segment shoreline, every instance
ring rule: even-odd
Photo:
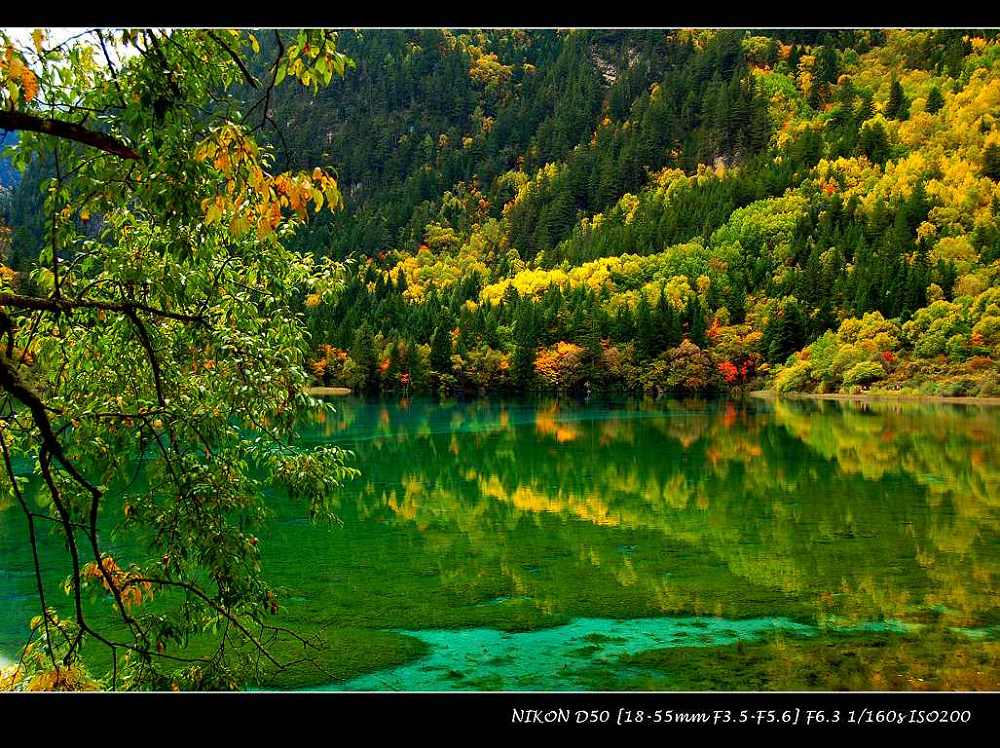
[[[844,393],[803,393],[799,392],[780,394],[772,390],[759,390],[748,393],[752,397],[769,400],[785,399],[792,400],[818,400],[868,402],[891,402],[965,405],[1000,406],[1000,397],[953,396],[896,394],[875,392],[871,393],[848,394]]]
[[[750,397],[765,400],[774,400],[781,399],[794,400],[872,402],[889,402],[993,406],[1000,406],[1000,397],[954,396],[932,395],[897,394],[886,392],[869,392],[853,394],[841,393],[816,393],[794,392],[780,394],[773,390],[756,390],[745,394]],[[339,386],[310,386],[305,389],[305,394],[314,397],[343,397],[355,394],[350,388]]]
[[[352,390],[346,387],[332,386],[310,386],[305,389],[305,394],[313,397],[332,396],[346,396],[352,394]]]

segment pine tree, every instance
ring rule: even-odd
[[[517,390],[524,391],[529,390],[534,379],[534,363],[537,351],[538,327],[538,319],[534,302],[529,298],[518,304],[515,314],[514,333],[515,344],[511,367],[511,381]]]
[[[991,142],[985,149],[983,154],[982,175],[996,181],[1000,181],[1000,145],[996,142]]]
[[[653,339],[655,351],[660,352],[675,345],[672,335],[673,321],[673,310],[665,292],[665,287],[661,286],[660,293],[653,313],[654,327]]]
[[[433,370],[439,373],[449,373],[451,369],[452,343],[450,330],[444,326],[439,326],[434,332],[431,343],[430,363]]]
[[[885,116],[890,119],[906,120],[909,115],[909,102],[898,80],[894,80],[891,85],[889,98],[884,111]]]
[[[819,111],[823,104],[822,91],[822,85],[819,81],[814,81],[810,89],[807,102],[814,111]]]
[[[365,323],[359,330],[355,338],[355,342],[350,352],[350,356],[358,366],[361,376],[360,387],[363,392],[371,392],[376,388],[378,363],[373,334],[371,328]]]
[[[406,350],[399,339],[395,339],[390,347],[389,362],[389,366],[386,372],[386,379],[390,386],[393,386],[398,380],[399,375],[406,370]]]
[[[407,289],[407,282],[405,273],[400,269],[397,274],[395,289],[398,294],[402,296]]]
[[[614,332],[616,340],[623,342],[627,342],[633,339],[635,334],[633,317],[630,309],[627,304],[622,304],[618,309],[616,316],[614,327]]]
[[[688,338],[696,345],[704,348],[707,344],[707,329],[704,314],[699,301],[695,297],[691,297],[688,302],[685,314],[688,328]]]
[[[930,90],[928,94],[925,107],[927,112],[931,114],[935,114],[943,108],[945,103],[942,95],[938,87],[934,86]]]
[[[590,321],[582,337],[581,344],[586,352],[586,358],[587,380],[598,386],[602,385],[603,371],[602,363],[603,359],[603,347],[601,343],[601,336],[598,322],[595,316],[591,316]]]
[[[824,45],[817,56],[816,65],[816,81],[825,84],[831,84],[837,82],[838,64],[836,51],[832,46]]]
[[[802,53],[801,48],[796,44],[792,44],[789,52],[788,63],[790,69],[794,76],[798,71],[798,67]]]
[[[874,124],[862,129],[861,137],[859,143],[859,151],[868,157],[871,162],[877,164],[884,164],[889,157],[890,151],[887,134],[881,122],[875,122]]]
[[[534,379],[534,363],[536,355],[536,349],[533,345],[519,343],[515,346],[512,358],[511,369],[511,382],[517,390],[524,392],[530,389]]]
[[[775,363],[783,362],[793,353],[804,345],[807,325],[807,321],[800,307],[795,301],[784,301],[770,318],[766,326],[762,343],[766,352],[768,361]]]
[[[726,302],[726,307],[730,314],[730,321],[733,323],[741,323],[745,320],[747,296],[745,287],[741,281],[738,280],[733,282],[729,291]]]
[[[655,332],[651,306],[644,294],[637,303],[635,330],[636,356],[639,361],[645,361],[659,353],[655,348]]]

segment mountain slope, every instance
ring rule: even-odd
[[[279,90],[268,135],[282,165],[322,164],[337,168],[347,207],[338,216],[313,222],[294,239],[299,250],[357,261],[340,300],[327,306],[314,296],[302,300],[318,348],[312,365],[318,378],[362,389],[529,390],[710,391],[773,382],[779,389],[832,391],[879,387],[984,395],[1000,391],[1000,313],[995,296],[1000,274],[1000,128],[1000,48],[995,31],[846,31],[366,30],[341,34],[340,46],[357,64],[343,81],[314,94]],[[13,228],[12,265],[26,270],[43,234],[37,203],[43,167],[31,166],[6,208]]]

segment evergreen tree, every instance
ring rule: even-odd
[[[534,379],[534,363],[536,355],[539,331],[537,317],[534,302],[529,298],[524,300],[518,305],[515,313],[514,332],[515,345],[511,365],[511,381],[516,388],[522,391],[529,390]]]
[[[836,51],[832,46],[824,45],[820,50],[817,56],[816,63],[816,81],[827,86],[836,82],[838,73],[838,64]]]
[[[983,155],[983,159],[981,171],[984,176],[996,181],[1000,181],[1000,145],[996,142],[991,142],[985,149]]]
[[[517,390],[524,392],[529,390],[534,380],[534,364],[537,352],[535,347],[529,344],[519,343],[514,348],[511,365],[511,382]]]
[[[614,328],[614,334],[616,339],[621,342],[627,342],[633,339],[635,335],[633,316],[630,309],[627,304],[622,304],[617,310]]]
[[[402,344],[400,340],[396,338],[390,347],[389,360],[389,365],[386,371],[386,379],[390,387],[394,387],[398,380],[400,374],[406,371],[406,364],[407,360],[406,349]]]
[[[768,361],[775,363],[782,363],[793,353],[805,344],[807,323],[804,315],[798,303],[788,299],[771,315],[765,328],[763,343]]]
[[[450,373],[451,369],[452,342],[450,329],[444,326],[439,326],[434,332],[431,343],[430,364],[433,370],[439,373]]]
[[[730,314],[730,321],[733,323],[740,323],[744,321],[746,313],[746,292],[745,287],[739,279],[732,282],[731,287],[727,296],[726,307]]]
[[[884,164],[889,157],[890,151],[887,134],[881,122],[877,122],[862,129],[859,145],[859,151],[868,157],[871,162],[878,164]]]
[[[370,327],[366,324],[359,329],[355,338],[355,342],[350,352],[350,356],[358,366],[360,374],[360,387],[363,392],[371,392],[377,387],[378,375],[378,355],[375,349],[374,336]]]
[[[653,343],[655,352],[661,352],[674,344],[672,340],[673,311],[665,292],[665,287],[661,286],[656,305],[653,311]]]
[[[931,114],[935,114],[944,107],[944,99],[938,87],[937,86],[933,86],[928,93],[926,101],[926,111]]]
[[[602,387],[603,371],[603,347],[601,343],[601,337],[598,320],[592,315],[590,321],[582,337],[581,344],[586,353],[585,365],[587,381],[598,388]]]
[[[905,95],[901,85],[898,80],[893,80],[891,85],[889,98],[884,111],[885,116],[890,119],[906,120],[909,115],[909,102]]]
[[[637,359],[642,362],[651,358],[661,352],[655,348],[655,330],[651,306],[645,296],[642,294],[636,308],[635,337]]]
[[[688,302],[686,313],[688,328],[688,338],[696,345],[703,348],[707,345],[707,327],[704,313],[701,304],[696,297],[691,297]]]
[[[793,43],[790,48],[788,59],[788,66],[794,76],[798,73],[798,68],[802,53],[802,51],[799,45]]]

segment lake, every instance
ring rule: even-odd
[[[268,497],[275,516],[262,542],[265,572],[279,589],[284,625],[309,633],[330,646],[321,664],[276,676],[261,687],[380,690],[831,689],[1000,688],[1000,408],[928,404],[765,401],[690,401],[605,403],[399,400],[374,402],[338,397],[335,415],[321,410],[303,421],[304,443],[335,442],[353,450],[363,474],[340,492],[337,524],[310,523],[302,506],[278,494]],[[35,602],[21,519],[15,509],[0,513],[0,656],[11,658],[23,642]],[[55,580],[66,572],[47,568]]]

